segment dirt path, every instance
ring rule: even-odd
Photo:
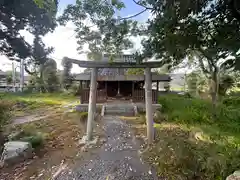
[[[72,168],[63,170],[61,174],[56,178],[59,180],[98,180],[156,180],[158,179],[148,165],[143,163],[140,158],[138,152],[140,148],[135,138],[127,124],[119,119],[118,117],[109,116],[105,116],[103,119],[104,123],[103,127],[106,133],[107,141],[96,153],[83,161],[78,163]]]
[[[76,104],[79,102],[72,102],[63,106],[57,106],[50,108],[44,109],[40,109],[35,112],[32,112],[28,115],[24,115],[19,117],[15,117],[12,121],[12,124],[19,124],[28,123],[30,122],[42,120],[50,117],[56,115],[54,114],[60,110],[64,113],[70,112],[76,108]]]

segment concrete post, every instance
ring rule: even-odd
[[[12,85],[13,89],[13,92],[16,92],[16,71],[14,62],[12,62],[12,79],[13,87]]]
[[[25,60],[21,59],[20,64],[20,91],[23,92],[24,88],[24,61]]]
[[[88,112],[87,130],[87,139],[89,142],[92,138],[93,124],[93,122],[95,117],[96,109],[96,102],[97,80],[97,68],[92,68],[91,76],[90,89],[89,99]]]
[[[156,99],[157,97],[157,101],[156,104],[158,102],[159,92],[159,81],[157,81],[157,95]]]
[[[152,101],[152,81],[151,72],[151,68],[145,68],[145,96],[146,110],[147,132],[148,144],[152,144],[154,139],[154,127],[153,118]]]

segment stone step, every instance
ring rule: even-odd
[[[105,115],[109,115],[120,116],[134,116],[134,112],[105,112]]]
[[[131,108],[121,109],[117,109],[109,108],[104,109],[107,111],[109,110],[110,111],[133,111],[133,108],[129,109]]]
[[[108,115],[124,116],[134,116],[135,112],[134,114],[134,107],[131,105],[124,106],[122,105],[106,105],[105,108],[105,113],[103,114]]]

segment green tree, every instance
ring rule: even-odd
[[[13,80],[12,75],[10,73],[8,76],[7,74],[6,80],[7,84],[12,84]]]
[[[88,55],[89,59],[96,60],[100,59],[103,53],[110,54],[121,54],[122,50],[130,48],[134,45],[132,43],[129,39],[130,35],[137,32],[138,26],[135,21],[130,20],[131,16],[127,18],[115,17],[116,11],[123,9],[125,7],[124,3],[119,0],[107,1],[98,0],[82,1],[77,0],[75,5],[68,5],[63,14],[59,19],[61,24],[66,24],[66,22],[71,21],[75,24],[76,28],[76,36],[78,45],[78,49],[81,54],[84,43],[88,43]]]
[[[7,74],[6,79],[7,84],[12,84],[13,82],[13,72],[11,71],[6,71]],[[15,82],[19,83],[20,81],[19,76],[20,78],[20,73],[19,72],[15,72]]]
[[[40,35],[44,35],[50,31],[53,31],[56,26],[56,18],[55,18],[57,10],[57,1],[48,0],[44,0],[42,8],[36,5],[33,0],[26,0],[22,1],[16,0],[2,0],[0,3],[0,7],[1,22],[2,26],[0,28],[0,37],[1,43],[0,48],[0,52],[8,57],[13,60],[24,59],[31,56],[31,52],[32,48],[24,39],[20,34],[20,30],[25,30],[31,33]]]
[[[35,35],[35,36],[31,53],[31,57],[27,59],[26,60],[25,65],[26,63],[25,69],[28,73],[37,77],[38,77],[38,83],[41,84],[41,92],[47,91],[46,90],[45,85],[43,77],[44,71],[47,66],[49,59],[47,56],[53,52],[53,48],[51,47],[46,47],[44,43],[42,41],[39,35]]]
[[[194,57],[194,60],[197,61],[202,71],[208,78],[210,82],[210,90],[213,106],[214,110],[217,102],[217,93],[219,86],[218,80],[219,70],[223,71],[228,68],[230,68],[229,62],[237,62],[239,58],[238,49],[239,51],[240,41],[239,21],[234,16],[229,8],[229,4],[224,1],[203,1],[204,3],[199,5],[197,9],[192,8],[197,1],[188,1],[187,5],[185,1],[180,0],[178,1],[167,1],[167,3],[148,1],[149,3],[153,5],[153,13],[155,17],[150,23],[150,36],[144,43],[145,51],[144,53],[147,57],[155,55],[164,62],[173,66],[175,66],[182,62],[187,57]]]
[[[191,95],[196,96],[197,94],[198,74],[197,72],[191,72],[191,73],[187,75],[187,83],[188,91]]]
[[[58,90],[59,90],[59,79],[57,75],[57,66],[56,61],[55,61],[52,59],[48,59],[48,60],[44,65],[43,76],[43,80],[47,91],[50,92],[54,92]]]
[[[220,76],[219,81],[219,88],[218,92],[219,96],[225,96],[227,91],[234,86],[234,77],[230,75],[224,74]]]
[[[64,67],[61,77],[61,83],[66,90],[68,90],[72,85],[74,80],[74,76],[71,74],[72,64],[73,63],[63,60],[62,62],[62,66]]]

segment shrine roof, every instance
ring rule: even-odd
[[[98,73],[97,80],[98,81],[144,81],[145,79],[145,75],[99,75]],[[158,74],[152,73],[152,81],[167,81],[167,82],[171,81],[171,77],[169,75],[165,74]],[[83,73],[76,75],[75,79],[79,81],[81,80],[90,81],[91,74],[89,73]]]
[[[79,65],[79,67],[90,68],[148,68],[157,68],[162,66],[163,64],[163,62],[161,61],[151,61],[138,63],[134,61],[124,62],[118,61],[114,62],[104,61],[82,61],[66,57],[65,56],[64,60],[67,61],[71,62],[75,64]]]

